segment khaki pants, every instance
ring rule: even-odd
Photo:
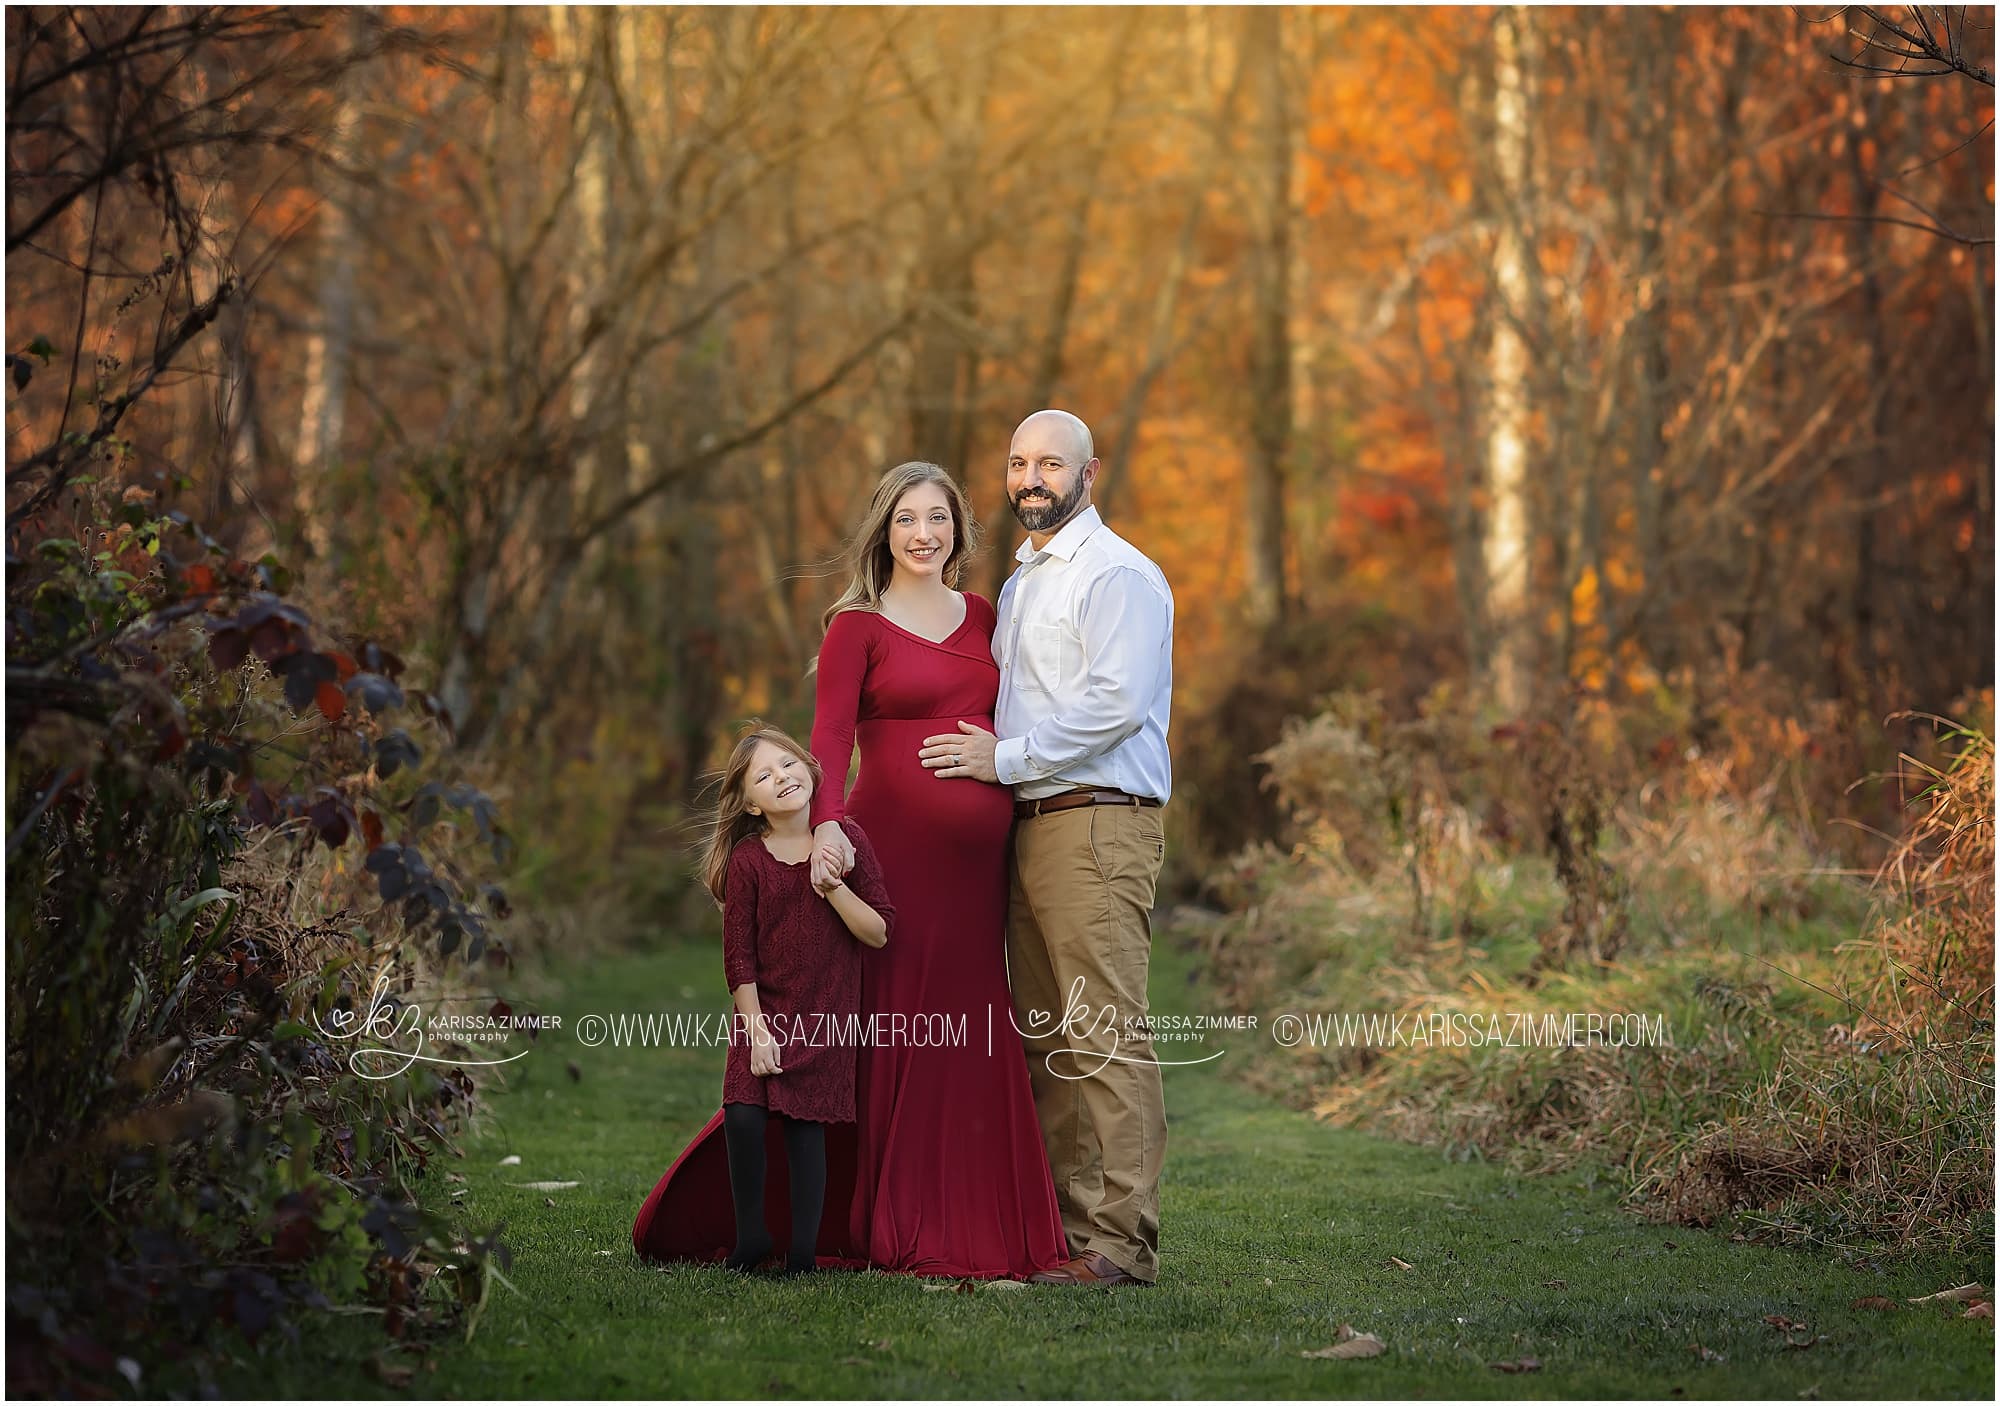
[[[1023,1031],[1036,1102],[1070,1253],[1099,1252],[1138,1279],[1157,1279],[1159,1179],[1167,1138],[1161,1076],[1147,1029],[1150,914],[1165,850],[1161,808],[1092,804],[1016,821],[1013,833],[1007,948],[1009,977],[1018,1028]]]

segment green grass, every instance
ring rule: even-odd
[[[504,1218],[518,1296],[498,1289],[474,1336],[390,1352],[417,1375],[393,1391],[367,1369],[386,1341],[372,1317],[326,1317],[224,1380],[224,1390],[257,1396],[646,1397],[1786,1397],[1992,1398],[1992,1325],[1903,1300],[1975,1279],[1991,1285],[1991,1258],[1842,1263],[1805,1251],[1732,1243],[1723,1235],[1646,1225],[1618,1210],[1608,1189],[1570,1178],[1529,1179],[1325,1125],[1247,1092],[1229,1074],[1238,1049],[1209,1065],[1165,1071],[1171,1135],[1163,1191],[1161,1283],[1155,1289],[934,1292],[903,1276],[834,1273],[803,1283],[742,1280],[718,1268],[645,1265],[630,1250],[629,1227],[640,1201],[719,1096],[721,1051],[584,1049],[565,1033],[518,1063],[460,1164],[474,1227]],[[715,946],[692,942],[592,963],[537,1008],[562,1013],[567,1031],[585,1011],[716,1008],[721,976]],[[1219,1011],[1188,978],[1190,959],[1161,945],[1153,967],[1156,1011]],[[1388,1351],[1369,1361],[1306,1360],[1300,1353],[1331,1344],[1342,1322],[1381,1337]],[[1791,1351],[1766,1314],[1802,1321],[1826,1341]],[[1506,1376],[1488,1363],[1536,1356],[1540,1371]],[[545,1194],[508,1184],[576,1179],[578,1188]],[[1851,1307],[1867,1294],[1896,1300],[1893,1313]],[[1212,1037],[1205,1050],[1268,1037]]]

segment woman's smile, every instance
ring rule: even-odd
[[[926,482],[916,485],[899,499],[887,527],[887,544],[899,567],[933,582],[937,576],[927,569],[948,562],[957,538],[950,503],[944,491],[935,484]]]

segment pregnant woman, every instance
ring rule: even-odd
[[[937,465],[916,462],[885,473],[849,550],[850,584],[825,617],[811,749],[826,774],[810,813],[819,840],[838,847],[841,817],[852,816],[872,839],[898,917],[894,942],[862,954],[862,1012],[883,1040],[859,1049],[855,1126],[828,1130],[826,1212],[818,1242],[821,1264],[857,1264],[922,1275],[1017,1278],[1064,1263],[1068,1255],[1021,1042],[1012,1020],[1003,949],[1012,800],[1008,787],[934,777],[917,759],[924,737],[954,730],[960,719],[991,731],[999,676],[990,651],[994,609],[983,597],[954,589],[978,531],[956,483]],[[722,1259],[732,1228],[719,1113],[679,1157],[642,1208],[632,1236],[639,1253],[655,1258]],[[787,1234],[782,1152],[774,1150],[767,1196],[773,1234]],[[857,740],[862,764],[851,795],[843,786]],[[851,1214],[841,1217],[839,1197],[851,1188]]]
[[[977,532],[959,487],[942,468],[916,461],[887,472],[849,552],[850,586],[825,616],[811,748],[827,777],[811,808],[816,832],[844,850],[836,821],[850,815],[871,837],[900,920],[895,943],[863,954],[863,1013],[909,1017],[911,1033],[946,1039],[938,1044],[888,1043],[860,1051],[857,1088],[857,1149],[851,1242],[876,1266],[926,1275],[1016,1278],[1065,1261],[1065,1243],[1021,1041],[1012,1020],[1004,942],[1013,797],[1007,786],[939,779],[919,763],[923,739],[966,721],[991,731],[1000,675],[991,655],[994,609],[982,596],[953,589]],[[842,784],[856,740],[860,749],[860,777],[843,803]]]

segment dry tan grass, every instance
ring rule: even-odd
[[[1948,1037],[1984,1022],[1990,1037],[1994,1012],[1995,911],[1994,754],[1992,739],[1973,733],[1959,735],[1963,748],[1943,769],[1902,753],[1897,779],[1914,797],[1917,818],[1897,842],[1876,876],[1888,911],[1868,940],[1855,946],[1874,969],[1867,990],[1870,1014],[1897,1038],[1910,1040],[1933,1028]]]
[[[1672,942],[1684,940],[1721,913],[1755,913],[1761,917],[1808,916],[1816,880],[1827,871],[1823,855],[1780,808],[1779,780],[1772,776],[1747,789],[1740,784],[1731,756],[1699,757],[1685,766],[1672,795],[1651,784],[1614,810],[1616,838],[1607,848],[1607,857],[1627,878],[1646,909]]]
[[[1739,1213],[1783,1236],[1878,1244],[1965,1244],[1992,1211],[1992,744],[1974,732],[1954,765],[1905,756],[1901,767],[1918,811],[1869,890],[1809,827],[1835,720],[1773,716],[1752,700],[1727,707],[1718,736],[1618,795],[1601,852],[1630,888],[1636,928],[1631,946],[1609,958],[1536,968],[1526,958],[1563,899],[1545,860],[1515,852],[1439,781],[1430,722],[1391,727],[1353,699],[1345,712],[1296,726],[1265,757],[1301,824],[1292,850],[1250,849],[1214,876],[1212,892],[1236,911],[1205,927],[1210,976],[1242,1009],[1310,1008],[1374,1012],[1675,1011],[1675,1047],[1626,1050],[1333,1049],[1271,1054],[1252,1075],[1263,1087],[1331,1119],[1540,1171],[1614,1164],[1648,1215],[1702,1225]],[[1586,717],[1584,751],[1616,752],[1604,718]]]

